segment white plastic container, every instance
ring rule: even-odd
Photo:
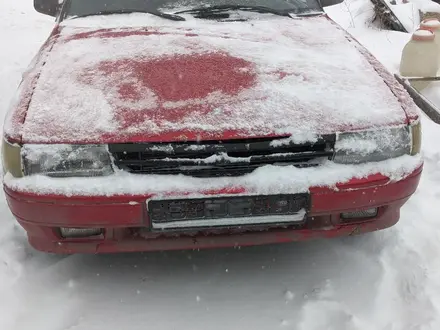
[[[431,19],[426,19],[421,22],[420,25],[420,29],[423,30],[428,30],[434,33],[435,36],[434,41],[439,49],[439,55],[440,53],[440,21],[436,18],[429,18]],[[439,56],[439,60],[440,62],[440,58]]]
[[[439,69],[439,64],[440,50],[435,42],[435,36],[433,32],[429,30],[420,29],[415,31],[410,40],[405,46],[402,52],[400,67],[400,74],[405,77],[429,77],[436,76]],[[431,82],[413,82],[411,83],[413,87],[420,91],[428,86]]]

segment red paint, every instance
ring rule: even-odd
[[[17,101],[12,106],[10,117],[6,122],[9,126],[5,125],[4,136],[9,143],[22,143],[21,128],[25,121],[30,103],[32,99],[33,92],[37,84],[40,73],[44,65],[45,58],[46,58],[59,37],[60,29],[59,25],[57,24],[46,41],[42,45],[32,61],[33,65],[30,65],[22,75],[22,80],[17,91]]]
[[[11,210],[28,234],[30,243],[37,249],[57,253],[142,251],[197,248],[231,247],[237,244],[244,246],[305,240],[349,235],[359,227],[361,233],[386,228],[398,222],[400,208],[414,192],[418,185],[422,169],[421,167],[402,181],[392,182],[379,175],[373,175],[367,178],[354,180],[346,184],[340,184],[338,191],[321,187],[311,188],[311,212],[306,227],[301,229],[277,229],[261,232],[221,231],[217,234],[209,233],[200,233],[193,237],[184,236],[178,237],[161,237],[148,231],[140,237],[131,235],[130,228],[148,228],[149,222],[145,207],[147,199],[153,195],[127,196],[118,196],[72,197],[21,193],[5,188],[6,197]],[[58,237],[54,228],[60,226],[104,227],[107,231],[104,239],[92,240],[64,240]],[[347,225],[342,224],[339,216],[341,212],[361,209],[379,206],[380,212],[375,220]],[[245,194],[243,188],[237,187],[228,190],[201,192],[206,195],[233,194]],[[139,203],[133,205],[132,200]]]
[[[54,237],[53,230],[46,228],[39,228],[26,224],[21,225],[26,229],[38,235],[29,237],[29,243],[36,249],[44,252],[62,254],[74,254],[83,253],[87,254],[114,253],[149,251],[180,250],[227,248],[277,244],[317,239],[327,239],[364,233],[380,230],[393,226],[398,220],[400,203],[392,204],[383,215],[375,221],[351,225],[335,226],[330,230],[310,230],[274,229],[263,232],[248,232],[238,235],[223,234],[215,235],[201,235],[193,237],[183,236],[177,239],[165,237],[150,239],[131,236],[125,231],[116,229],[109,229],[108,234],[114,236],[114,240],[100,240],[102,241],[84,239],[76,242],[69,241],[57,242],[51,241],[47,238]]]
[[[229,95],[236,95],[243,89],[252,87],[255,83],[256,73],[249,73],[252,69],[252,64],[242,59],[221,53],[207,53],[203,54],[197,54],[177,56],[148,60],[140,60],[136,59],[101,63],[97,71],[92,69],[93,74],[104,76],[112,75],[108,82],[111,86],[115,84],[115,75],[119,73],[128,78],[135,78],[137,82],[131,85],[131,90],[136,90],[139,83],[153,91],[162,103],[168,101],[181,101],[206,98],[210,93],[217,92]],[[130,85],[125,84],[123,92],[119,95],[122,100],[134,94],[130,91]],[[145,96],[139,94],[139,99]]]
[[[243,59],[234,57],[224,53],[203,53],[196,54],[166,57],[155,59],[136,59],[101,62],[98,67],[92,68],[80,77],[83,83],[89,84],[100,87],[109,98],[114,97],[112,90],[116,89],[118,100],[122,101],[120,106],[117,106],[116,115],[122,128],[127,128],[142,122],[148,117],[153,122],[171,121],[177,123],[187,116],[203,116],[209,113],[225,100],[221,98],[200,102],[212,93],[220,93],[226,97],[232,97],[244,90],[252,87],[256,82],[256,75],[253,69],[253,64]],[[146,104],[145,109],[130,109],[126,101],[133,102],[139,101]],[[169,102],[181,102],[190,101],[185,104],[169,106]],[[163,131],[158,138],[163,141]],[[187,135],[182,132],[178,132],[178,135]],[[152,91],[154,97],[150,96]],[[145,89],[151,93],[146,93]]]
[[[211,132],[188,130],[182,130],[178,132],[172,131],[164,131],[160,133],[151,133],[146,137],[144,133],[132,134],[128,136],[122,136],[118,133],[110,134],[103,134],[101,139],[107,143],[123,143],[128,142],[133,143],[175,141],[190,141],[229,140],[250,138],[249,132],[236,130],[227,130],[215,132]],[[70,144],[97,143],[96,140],[85,137],[82,140],[76,140],[71,138],[61,139],[54,141],[45,142],[45,144]],[[288,137],[289,135],[273,133],[274,132],[265,133],[261,132],[260,134],[252,134],[252,138]],[[24,142],[20,139],[9,138],[9,135],[5,134],[5,136],[10,143],[21,143]],[[25,141],[25,143],[33,143],[30,141]]]
[[[149,30],[145,29],[141,30],[123,29],[118,29],[117,31],[110,29],[101,29],[97,30],[79,33],[75,34],[64,39],[63,41],[66,42],[73,40],[77,40],[89,38],[115,38],[135,36],[163,35],[167,33],[160,32],[155,30]]]
[[[288,73],[283,71],[279,72],[277,72],[279,76],[280,81],[281,80],[288,76]]]
[[[11,143],[21,143],[21,134],[19,134],[20,130],[15,128],[21,127],[25,121],[30,101],[31,102],[33,90],[38,80],[38,76],[39,72],[35,70],[26,74],[23,79],[20,85],[20,89],[17,96],[17,101],[14,105],[13,104],[14,108],[9,119],[9,124],[11,129],[5,130],[5,138]]]
[[[126,28],[120,28],[116,30],[112,29],[100,29],[92,31],[83,32],[74,34],[64,39],[63,41],[66,42],[73,40],[78,40],[88,38],[114,38],[134,36],[164,35],[168,33],[164,32],[161,32],[153,28],[144,28],[140,29]],[[199,34],[193,33],[191,29],[177,29],[182,31],[183,35],[187,37],[194,37]]]
[[[304,81],[310,81],[310,79],[308,77],[301,73],[295,72],[289,72],[281,71],[277,71],[272,74],[278,75],[279,80],[281,80],[289,76],[293,76],[299,78],[297,79],[301,79]]]
[[[241,246],[277,243],[350,235],[356,231],[367,232],[386,228],[395,224],[399,219],[400,208],[417,188],[422,168],[400,182],[390,182],[388,178],[378,174],[336,185],[332,188],[314,187],[310,188],[311,200],[311,213],[305,226],[300,229],[273,229],[260,232],[245,231],[247,228],[229,230],[211,230],[190,236],[170,237],[148,231],[150,224],[146,209],[146,201],[152,194],[133,196],[121,195],[117,196],[71,197],[60,195],[40,195],[17,192],[5,187],[6,197],[11,211],[26,231],[32,246],[39,250],[58,253],[143,251]],[[120,102],[116,115],[122,130],[148,118],[157,125],[165,121],[178,124],[189,115],[193,118],[206,115],[224,101],[239,107],[234,97],[255,85],[257,78],[253,64],[228,54],[216,52],[201,54],[156,58],[146,53],[144,58],[132,58],[124,61],[104,62],[83,72],[78,72],[79,80],[100,87],[109,98],[116,94],[116,103]],[[183,129],[177,131],[143,132],[128,136],[117,131],[111,134],[101,136],[101,142],[83,136],[79,142],[68,137],[55,143],[98,143],[172,141],[220,140],[278,136],[272,132],[260,132],[252,133],[236,130],[221,130],[217,132],[196,131]],[[10,129],[4,133],[11,140],[22,143],[21,126],[26,119],[26,115],[39,74],[52,47],[59,37],[60,30],[57,25],[39,53],[35,65],[26,74],[16,107],[8,118]],[[347,34],[347,38],[363,54],[401,103],[408,120],[418,118],[410,110],[414,105],[405,91],[372,55]],[[60,40],[64,42],[86,38],[119,38],[137,36],[154,36],[166,34],[155,29],[123,29],[116,30],[104,29],[77,34]],[[98,226],[105,228],[105,235],[99,239],[64,240],[59,237],[56,230],[58,226],[76,227]],[[375,219],[347,225],[341,222],[340,212],[352,211],[371,207],[379,207],[379,214]],[[244,187],[232,187],[224,190],[200,191],[201,195],[214,196],[225,194],[246,194]],[[286,78],[289,74],[305,79],[304,73],[283,71],[265,72],[281,80]],[[223,97],[211,102],[185,103],[190,100],[203,100],[213,92],[220,93]],[[179,29],[178,34],[184,37],[193,38],[197,36],[191,29]],[[310,120],[307,109],[298,108],[299,120]],[[301,40],[301,36],[295,37],[295,30],[284,32],[298,42],[309,43],[314,40]],[[146,102],[143,109],[131,109],[130,103]],[[267,96],[254,94],[252,101],[257,102]],[[213,37],[226,39],[231,37],[220,33]],[[338,127],[339,130],[355,128],[359,129],[368,127]],[[155,95],[154,100],[149,100],[148,90]],[[221,115],[229,119],[227,110]],[[154,106],[150,107],[147,101],[154,101]],[[180,102],[171,107],[169,102]]]
[[[212,132],[191,130],[187,128],[178,129],[178,124],[186,118],[204,117],[220,105],[228,104],[232,108],[240,107],[240,102],[247,101],[234,97],[241,91],[251,88],[256,84],[257,76],[253,64],[227,54],[217,53],[204,53],[198,56],[182,56],[154,59],[148,53],[144,59],[133,59],[115,62],[105,62],[97,67],[86,68],[85,72],[78,72],[79,79],[95,86],[101,86],[105,95],[116,94],[119,98],[109,100],[114,103],[121,103],[116,110],[116,120],[120,129],[108,134],[102,133],[99,140],[85,136],[66,137],[60,130],[61,125],[45,126],[35,135],[50,139],[53,135],[62,137],[53,143],[104,143],[174,141],[220,139],[233,139],[255,137],[269,137],[276,136],[277,127],[273,127],[272,131],[249,131],[233,130]],[[13,128],[3,131],[10,142],[37,143],[44,142],[30,134],[22,141],[21,129],[26,117],[30,99],[38,79],[38,73],[45,62],[42,58],[24,81],[25,87],[20,95],[19,104],[7,119],[8,126]],[[167,34],[156,28],[138,28],[98,29],[59,38],[59,43],[88,38],[101,38],[106,39],[144,36],[147,43],[148,37]],[[417,114],[410,111],[414,106],[407,94],[371,55],[360,45],[356,45],[401,102],[402,106],[407,116],[407,123],[418,119]],[[132,109],[125,101],[134,105],[140,100],[146,100],[145,89],[149,89],[158,95],[158,106],[142,109]],[[176,105],[172,108],[165,107],[164,103],[191,100],[203,98],[213,91],[223,95],[214,101],[197,104]],[[289,74],[305,80],[310,79],[303,73],[281,71],[271,72],[269,67],[267,74],[273,74],[281,80],[286,78]],[[180,28],[172,32],[190,40],[198,35],[191,29]],[[292,109],[287,110],[298,112],[298,120],[311,120],[307,113],[310,109],[302,109],[296,105],[292,105]],[[341,125],[329,129],[338,131],[369,128],[359,125],[346,126]],[[154,126],[160,127],[157,132],[144,129],[137,131],[147,119]],[[53,44],[62,30],[57,25],[46,44]],[[252,102],[258,103],[266,95],[252,95]],[[210,35],[211,38],[229,38],[227,34],[218,32],[218,35]],[[47,56],[51,47],[40,50],[39,56]],[[287,34],[294,39],[294,30],[287,30]],[[177,68],[182,78],[176,77],[176,72],[172,68]],[[223,119],[228,116],[228,109],[222,113]],[[126,77],[133,78],[132,82],[125,81]],[[402,120],[396,120],[395,124],[402,124]],[[174,127],[168,131],[163,127]],[[349,41],[355,40],[347,35]],[[335,28],[341,29],[335,22]],[[36,75],[32,82],[31,75]]]
[[[365,47],[356,39],[352,35],[346,34],[346,38],[351,42],[353,42],[358,50],[365,58],[375,70],[384,82],[399,101],[406,115],[406,120],[405,124],[410,124],[417,121],[419,117],[418,113],[419,111],[413,100],[405,89],[394,77],[376,57]],[[339,30],[346,32],[339,24],[334,21],[327,15],[323,16],[330,22]]]

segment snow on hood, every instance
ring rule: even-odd
[[[218,22],[190,19],[183,22],[174,22],[141,14],[107,17],[74,19],[63,23],[57,41],[46,58],[23,124],[15,127],[21,134],[23,143],[53,143],[122,142],[237,138],[278,135],[291,135],[298,140],[311,139],[311,136],[353,129],[405,123],[407,118],[401,104],[380,75],[375,63],[363,53],[363,49],[326,16],[296,19],[273,16],[242,22]],[[141,16],[144,26],[129,23],[131,18],[138,23]]]

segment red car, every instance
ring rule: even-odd
[[[4,188],[10,210],[27,233],[30,243],[35,249],[55,253],[98,253],[244,246],[353,235],[387,228],[397,223],[401,208],[417,188],[423,163],[420,153],[421,128],[418,108],[401,84],[363,47],[324,13],[319,0],[224,0],[159,0],[154,2],[141,0],[66,0],[59,6],[57,0],[35,0],[37,11],[57,17],[55,28],[27,70],[5,121],[3,143]]]

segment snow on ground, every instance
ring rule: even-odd
[[[389,230],[353,238],[241,249],[118,255],[60,257],[42,254],[29,248],[20,229],[16,226],[2,197],[0,208],[0,329],[13,330],[212,329],[376,330],[440,329],[440,230],[437,224],[440,214],[438,203],[440,196],[440,150],[438,146],[440,127],[423,118],[424,137],[423,144],[426,163],[419,190],[403,209],[400,223]],[[51,21],[33,12],[30,0],[1,1],[0,6],[0,41],[2,45],[0,73],[0,109],[2,116],[25,67],[49,32]],[[409,35],[376,30],[366,22],[372,9],[366,0],[351,0],[345,4],[329,9],[330,14],[370,49],[391,70],[396,71],[401,50]],[[433,88],[428,93],[440,103],[439,88]]]

